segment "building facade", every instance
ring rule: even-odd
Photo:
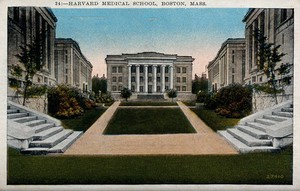
[[[243,78],[245,75],[245,38],[229,38],[223,43],[216,56],[207,66],[208,74],[208,78],[211,84],[211,90],[216,91],[221,88],[235,83],[243,83]]]
[[[245,23],[246,50],[246,63],[245,72],[246,70],[244,81],[246,84],[263,83],[267,81],[267,79],[262,70],[258,69],[258,45],[254,33],[255,29],[259,29],[267,39],[268,43],[273,43],[275,46],[280,45],[279,52],[287,54],[282,58],[282,63],[287,63],[294,64],[294,9],[249,9],[243,20]],[[291,70],[291,75],[293,75],[293,70]]]
[[[176,89],[180,93],[191,92],[192,82],[192,63],[195,59],[190,56],[179,56],[175,54],[165,54],[153,52],[142,52],[144,53],[115,55],[107,55],[106,59],[107,69],[107,77],[108,91],[115,93],[119,93],[123,87],[127,87],[137,94],[161,94],[170,89]]]
[[[22,67],[16,55],[20,54],[21,50],[20,46],[24,46],[27,44],[31,44],[35,41],[41,42],[43,69],[39,72],[33,77],[32,82],[36,84],[43,84],[52,85],[56,83],[56,80],[54,74],[54,45],[56,25],[57,19],[53,13],[50,8],[40,7],[9,7],[8,10],[8,75],[9,83],[16,78],[11,74],[11,65],[18,65]],[[19,79],[21,82],[24,81],[24,73],[23,78]]]
[[[58,84],[64,83],[80,89],[84,92],[91,92],[92,88],[92,70],[93,66],[86,58],[83,54],[77,42],[70,38],[57,38],[55,41],[55,77]]]

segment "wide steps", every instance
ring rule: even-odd
[[[258,139],[267,139],[268,137],[268,136],[265,132],[258,130],[254,128],[248,127],[250,126],[244,126],[240,125],[235,127],[237,128],[237,129],[254,137]]]
[[[42,123],[44,124],[37,125],[32,127],[32,128],[36,134],[37,133],[38,133],[53,127],[56,125],[53,123]]]
[[[284,112],[293,112],[293,108],[282,108],[281,111]]]
[[[84,133],[81,131],[75,131],[64,140],[48,150],[48,153],[61,153],[65,152],[77,139]]]
[[[275,115],[264,115],[263,117],[264,119],[268,119],[276,122],[282,122],[288,119],[289,118],[277,116]]]
[[[26,154],[39,155],[43,154],[47,154],[49,149],[49,148],[33,147],[31,148],[23,149],[22,148],[21,153]]]
[[[248,126],[264,132],[266,132],[266,131],[269,127],[266,125],[260,124],[262,123],[250,122],[246,122],[246,126]]]
[[[28,113],[20,113],[16,112],[14,113],[7,113],[7,118],[10,119],[14,119],[26,117],[28,116]]]
[[[24,125],[32,127],[37,126],[43,124],[47,123],[46,122],[46,120],[35,120],[31,121],[23,123]]]
[[[225,130],[221,131],[218,131],[218,133],[222,136],[234,146],[238,151],[242,153],[257,152],[277,152],[281,150],[272,146],[255,146],[251,147],[245,144],[237,139]]]
[[[56,134],[61,131],[63,131],[63,127],[59,126],[57,127],[53,127],[48,129],[35,134],[33,137],[33,140],[44,140]]]
[[[37,119],[37,117],[35,116],[23,116],[25,117],[22,117],[18,118],[12,120],[19,123],[24,123],[32,121]]]
[[[268,125],[268,126],[276,124],[276,122],[268,119],[255,119],[254,121],[258,123],[260,123],[264,125]]]
[[[242,142],[248,146],[252,147],[255,146],[270,146],[272,145],[272,141],[267,139],[256,139],[256,138],[249,135],[235,128],[231,128],[233,129],[227,129],[227,132],[237,139]]]
[[[43,147],[50,148],[54,146],[69,136],[73,131],[71,130],[64,130],[44,140],[38,141],[40,140],[36,141],[32,141],[29,146],[32,147]]]
[[[8,109],[7,111],[7,115],[8,114],[18,113],[20,111],[16,109]]]
[[[277,116],[286,117],[293,118],[293,113],[291,112],[284,112],[280,111],[282,112],[273,112],[272,114]]]

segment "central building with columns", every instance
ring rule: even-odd
[[[106,59],[107,69],[107,90],[113,94],[120,94],[120,91],[125,87],[130,89],[134,93],[140,95],[148,95],[163,94],[167,90],[172,89],[176,89],[179,94],[184,93],[190,93],[192,88],[192,63],[195,59],[190,56],[179,56],[175,54],[167,54],[152,52],[144,52],[140,53],[134,54],[110,55],[107,55]]]

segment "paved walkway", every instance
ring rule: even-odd
[[[120,102],[115,102],[73,145],[63,154],[68,155],[146,155],[169,154],[207,155],[232,154],[239,154],[229,143],[227,143],[224,139],[214,132],[194,113],[186,106],[182,103],[178,102],[179,106],[197,132],[193,134],[175,134],[153,135],[103,135],[103,132],[111,118],[119,106]]]

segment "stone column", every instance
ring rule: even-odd
[[[162,72],[161,70],[162,74],[161,72],[162,76],[161,78],[163,79],[161,79],[162,83],[162,87],[161,88],[162,92],[165,92],[165,65],[162,65]]]
[[[144,85],[145,83],[145,92],[148,93],[148,65],[144,65],[145,80],[145,81]]]
[[[128,65],[128,89],[132,90],[131,89],[131,65]]]
[[[136,85],[137,87],[136,88],[137,92],[140,92],[140,68],[139,67],[141,66],[137,65],[136,66]]]
[[[157,91],[157,65],[153,65],[153,92],[156,93]]]
[[[170,69],[170,89],[173,89],[173,67],[171,64]]]

